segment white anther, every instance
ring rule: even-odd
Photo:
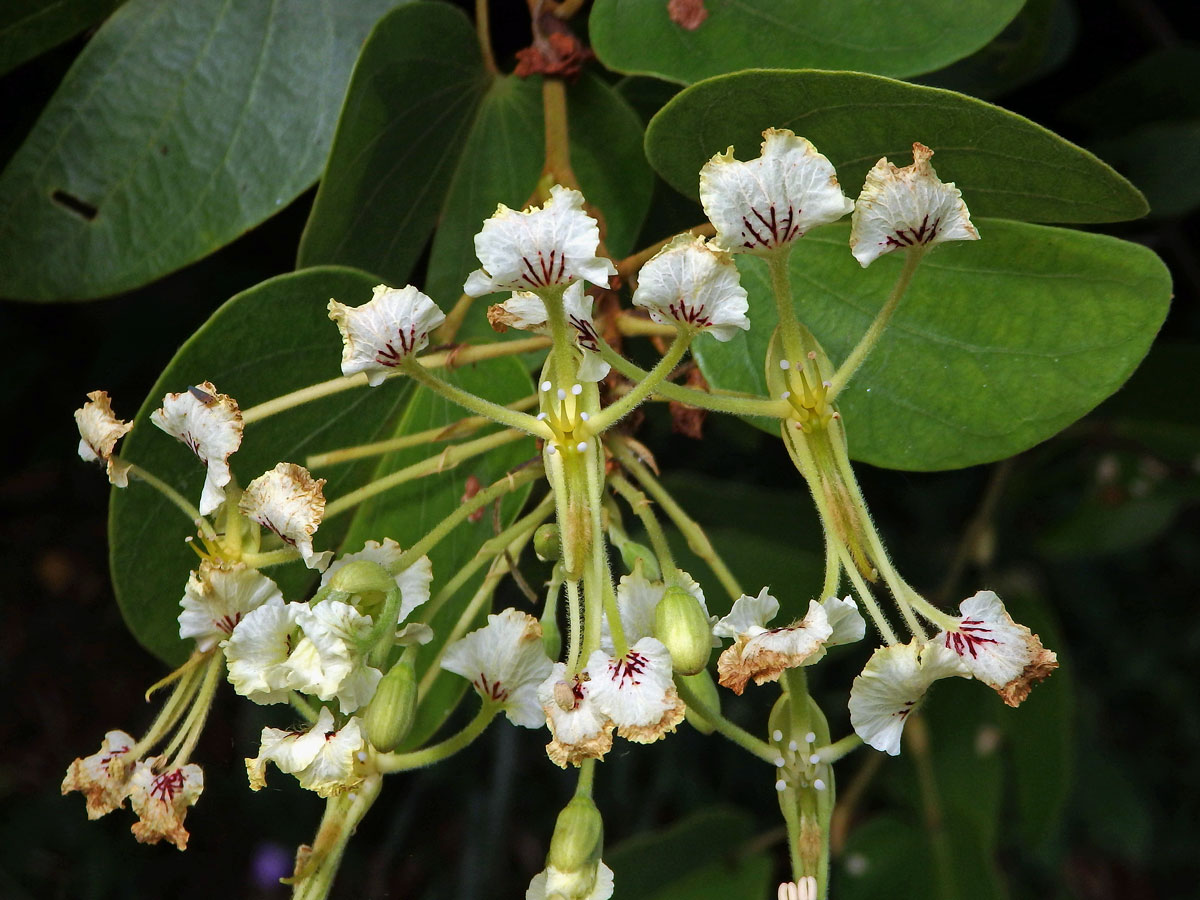
[[[783,757],[780,757],[775,760],[775,765],[780,768],[784,766],[786,761]]]
[[[551,382],[547,380],[541,384],[541,391],[549,391],[552,386]]]
[[[812,784],[813,788],[818,791],[823,791],[826,787],[824,781],[818,778],[813,781]]]
[[[557,448],[554,443],[550,443],[547,447],[548,454],[552,455],[557,452]]]
[[[560,388],[557,392],[558,399],[562,400],[566,398],[566,391]]]
[[[585,411],[581,411],[579,415],[582,421],[589,421],[590,417],[589,413]]]
[[[790,368],[790,364],[788,360],[784,359],[779,359],[779,366],[781,370],[786,370]]]
[[[815,742],[816,738],[815,733],[810,731],[805,736],[805,741],[810,744]]]
[[[815,877],[810,875],[806,875],[801,878],[797,885],[797,900],[818,900],[817,889],[817,883]]]
[[[787,787],[787,783],[782,778],[776,782],[775,786],[777,791],[781,792],[785,791]]]
[[[543,421],[548,418],[548,414],[544,411],[539,413],[536,417],[538,421]]]
[[[821,758],[819,754],[815,753],[810,755],[809,759],[809,763],[813,765],[817,765],[821,762]]]
[[[825,388],[829,388],[832,387],[832,382],[829,380],[825,380],[821,383]]]
[[[366,762],[367,758],[368,758],[366,752],[360,750],[356,755],[358,760],[361,762]]]
[[[351,792],[346,795],[348,800],[353,803],[357,798],[356,793]]]
[[[798,744],[795,740],[789,741],[788,750],[794,753],[798,750]]]
[[[571,388],[571,393],[576,396],[581,394],[583,389],[581,384],[576,384]]]
[[[791,395],[791,391],[783,391],[781,395],[781,400],[787,400]]]
[[[772,739],[776,742],[782,741],[783,735],[781,730],[775,729],[772,734]]]
[[[581,453],[587,450],[588,446],[587,441],[580,441],[576,446],[576,450]]]

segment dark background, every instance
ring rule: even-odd
[[[1000,862],[1013,897],[1168,898],[1190,894],[1200,875],[1195,856],[1200,805],[1200,722],[1194,697],[1200,636],[1195,607],[1200,561],[1196,503],[1200,450],[1196,397],[1199,269],[1196,214],[1189,212],[1110,228],[1161,253],[1174,274],[1176,299],[1158,344],[1125,391],[1065,433],[1002,466],[926,475],[859,469],[877,521],[907,578],[935,597],[964,597],[975,583],[1006,585],[1053,624],[1071,693],[1068,731],[1074,758],[1065,807],[1039,848],[1003,841]],[[256,796],[247,789],[240,760],[254,749],[260,713],[225,692],[219,698],[196,756],[206,769],[207,791],[187,818],[193,841],[187,853],[134,843],[126,811],[87,823],[79,796],[59,797],[58,785],[71,758],[94,753],[106,729],[139,732],[153,715],[140,696],[164,671],[125,631],[107,577],[105,522],[108,490],[102,475],[76,458],[73,413],[89,390],[102,387],[132,411],[180,344],[226,297],[290,268],[312,196],[310,191],[279,215],[207,259],[133,293],[77,306],[0,302],[0,420],[5,438],[0,448],[0,681],[6,688],[6,712],[0,719],[0,897],[61,898],[287,896],[270,877],[315,830],[322,803],[280,777]],[[568,795],[574,780],[544,763],[541,733],[497,726],[452,764],[391,780],[353,844],[333,897],[521,897],[530,874],[540,869],[554,813]],[[1128,1],[1064,5],[1075,25],[1068,51],[1055,69],[992,99],[1120,162],[1124,138],[1141,124],[1102,108],[1080,115],[1077,103],[1106,78],[1164,48],[1186,46],[1175,5]],[[768,844],[779,821],[769,783],[746,772],[737,753],[686,730],[646,751],[615,753],[597,788],[611,843],[717,799],[734,800],[754,813]],[[673,480],[701,502],[692,509],[706,525],[721,526],[736,490],[705,494],[706,478],[763,488],[790,477],[788,491],[801,489],[776,441],[733,423],[711,423],[702,443],[670,434],[669,422],[654,413],[639,435],[673,465]],[[84,42],[84,35],[0,79],[0,161],[14,150]],[[837,734],[845,731],[844,693],[855,663],[837,659],[816,687]],[[529,39],[523,3],[493,12],[502,59]],[[887,761],[859,809],[859,822],[896,800],[882,782],[907,783],[902,762]],[[1138,108],[1144,122],[1200,115],[1179,107],[1170,78]],[[1168,162],[1154,177],[1197,179],[1200,151]],[[964,528],[979,515],[990,485],[992,500],[979,520],[984,540],[962,543]],[[861,750],[838,770],[845,784],[867,761]],[[817,539],[807,510],[797,509],[797,534]],[[762,722],[761,698],[739,711],[739,718]],[[961,551],[967,562],[959,578],[947,578],[948,563]]]

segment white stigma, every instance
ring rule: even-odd
[[[783,735],[781,730],[775,729],[772,734],[772,739],[776,742],[782,741]]]
[[[571,393],[576,396],[579,396],[582,392],[583,389],[581,384],[576,384],[571,388]]]
[[[552,386],[551,382],[547,380],[541,384],[541,391],[549,391]]]

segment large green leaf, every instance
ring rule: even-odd
[[[300,247],[301,264],[335,262],[360,266],[395,284],[407,282],[436,225],[425,291],[446,304],[460,295],[466,275],[477,266],[472,239],[499,203],[520,208],[534,192],[544,161],[542,80],[538,77],[525,79],[488,73],[479,52],[471,25],[463,13],[443,4],[415,3],[385,17],[368,40],[354,74],[328,166]],[[619,256],[630,251],[649,204],[653,178],[641,152],[642,126],[635,112],[621,96],[600,79],[587,74],[567,90],[571,162],[589,203],[603,212],[608,249]],[[434,90],[414,88],[433,83]]]
[[[324,306],[331,295],[351,303],[368,298],[375,279],[355,270],[331,267],[306,270],[273,278],[230,299],[179,350],[151,390],[119,452],[197,502],[206,472],[186,447],[151,424],[147,416],[160,405],[163,395],[208,380],[238,400],[243,409],[338,374],[340,343],[337,329],[328,319]],[[184,540],[195,532],[190,522],[149,486],[134,481],[127,489],[113,491],[109,520],[110,562],[117,598],[130,630],[146,648],[171,664],[181,661],[191,649],[178,638],[179,603],[189,571],[198,560]],[[308,454],[376,439],[408,395],[405,382],[390,382],[376,389],[353,389],[246,426],[242,448],[230,458],[234,475],[242,485],[281,461],[302,463]],[[324,491],[332,499],[360,485],[372,474],[373,461],[329,470]],[[267,571],[293,600],[316,576],[297,563]],[[329,520],[316,534],[319,549],[336,547],[349,522],[348,518]],[[119,414],[126,411],[128,404],[120,397],[114,399]]]
[[[691,197],[698,194],[698,171],[711,156],[733,145],[742,160],[758,155],[762,131],[769,127],[788,128],[810,139],[837,167],[842,185],[850,197],[856,196],[871,165],[884,156],[902,165],[911,160],[911,144],[917,140],[936,150],[935,165],[941,178],[957,183],[974,215],[1049,222],[1108,222],[1140,217],[1148,208],[1137,189],[1094,155],[1021,116],[961,94],[858,73],[842,72],[757,70],[709,79],[682,91],[655,116],[646,132],[647,159],[672,186]]]
[[[1167,312],[1171,291],[1170,275],[1159,258],[1144,247],[1107,236],[1001,220],[978,221],[981,241],[941,245],[924,260],[892,323],[839,400],[853,457],[882,467],[910,470],[950,469],[1005,458],[1046,439],[1082,416],[1119,388],[1146,353]],[[818,229],[798,243],[792,257],[791,276],[798,314],[821,342],[835,365],[846,357],[882,305],[901,266],[896,254],[885,256],[863,271],[849,254],[847,224]],[[742,255],[738,261],[750,299],[751,330],[723,344],[702,336],[693,347],[706,376],[715,387],[765,393],[763,362],[776,317],[764,263]]]
[[[292,0],[288,3],[234,3],[227,0],[130,0],[104,24],[77,59],[29,136],[0,178],[0,295],[37,300],[92,298],[131,289],[202,257],[280,210],[313,182],[322,169],[350,68],[362,39],[377,16],[400,0]]]
[[[0,74],[4,74],[22,63],[59,44],[107,16],[123,0],[7,0],[0,12]]]
[[[537,454],[532,438],[499,447],[440,474],[402,484],[364,503],[356,512],[344,545],[348,551],[358,550],[366,540],[390,537],[408,548],[461,504],[471,478],[484,487],[504,476],[507,471]],[[508,403],[533,394],[534,386],[527,372],[514,358],[501,358],[483,364],[471,365],[447,374],[447,378],[462,387],[499,403]],[[473,558],[481,543],[494,534],[493,510],[489,508],[478,522],[464,522],[429,553],[435,575],[433,594]],[[467,680],[445,671],[438,674],[428,695],[423,698],[416,720],[405,742],[406,747],[420,746],[440,727],[466,688]],[[443,426],[470,414],[430,391],[419,391],[396,426],[396,437]],[[440,652],[483,575],[484,568],[429,621],[434,630],[434,640],[421,648],[415,665],[420,676]],[[377,477],[439,453],[442,445],[424,445],[389,454],[378,462]],[[511,524],[529,492],[525,489],[507,495],[498,510],[501,527]],[[479,625],[491,609],[483,608],[474,618]],[[422,619],[427,610],[418,610],[413,618]]]
[[[589,20],[589,35],[597,55],[606,66],[621,72],[652,75],[687,84],[710,76],[753,67],[786,68],[851,69],[901,77],[932,71],[962,58],[990,42],[1020,10],[1025,0],[841,0],[835,4],[806,0],[711,0],[705,7],[709,15],[698,27],[687,29],[672,21],[666,3],[647,3],[643,0],[597,0]]]

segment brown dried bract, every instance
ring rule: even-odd
[[[584,47],[560,20],[551,15],[544,15],[540,21],[540,35],[536,35],[533,44],[516,52],[517,64],[514,74],[523,78],[536,74],[557,77],[572,81],[581,74],[584,64],[595,56],[589,48]]]
[[[704,5],[704,0],[669,0],[667,8],[669,17],[671,21],[685,30],[694,31],[706,20],[709,14]]]

